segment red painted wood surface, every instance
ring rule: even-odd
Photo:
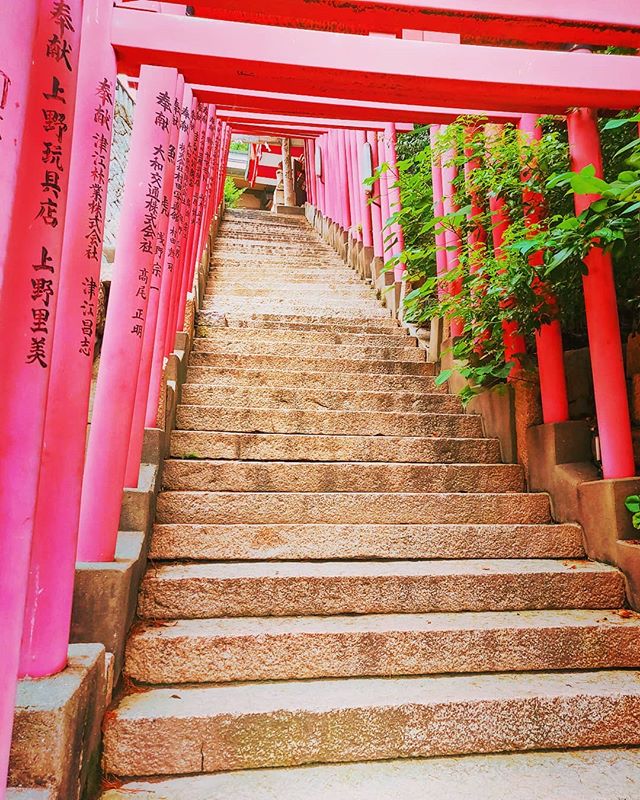
[[[450,106],[453,96],[458,106],[538,113],[564,113],[570,106],[628,108],[640,106],[640,59],[623,56],[539,51],[458,45],[287,29],[162,14],[148,14],[115,8],[112,37],[122,71],[135,75],[143,63],[177,67],[189,83],[212,83],[246,89],[358,99],[367,98],[373,101]]]

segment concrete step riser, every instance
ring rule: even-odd
[[[183,404],[210,405],[232,405],[255,408],[300,409],[315,411],[319,410],[390,411],[428,413],[462,413],[462,404],[457,397],[444,394],[430,394],[382,392],[378,393],[316,390],[312,388],[306,389],[272,388],[244,388],[229,386],[211,386],[195,384],[188,384],[183,387],[181,400]]]
[[[254,408],[230,409],[222,405],[212,406],[180,405],[177,411],[177,428],[185,430],[224,431],[245,432],[362,435],[471,437],[476,438],[482,435],[479,417],[449,414],[418,414],[394,412],[326,411],[285,410]]]
[[[192,352],[189,364],[193,366],[244,367],[254,369],[266,369],[292,371],[309,371],[331,373],[369,373],[373,374],[432,377],[435,370],[433,364],[424,362],[394,361],[388,360],[372,360],[367,357],[359,358],[336,357],[332,358],[307,357],[303,358],[269,355],[241,355]]]
[[[346,681],[334,705],[324,697],[301,708],[292,700],[278,704],[273,686],[253,687],[251,692],[239,687],[221,687],[217,689],[157,689],[149,694],[156,699],[157,712],[149,708],[150,718],[121,715],[109,721],[105,733],[104,765],[107,771],[120,775],[179,774],[302,764],[377,760],[525,750],[636,745],[640,700],[637,678],[607,671],[601,684],[593,674],[533,676],[533,687],[528,689],[526,672],[510,687],[511,676],[477,676],[477,694],[469,694],[468,679],[447,677],[394,679],[393,693],[384,679]],[[303,687],[313,699],[319,682],[309,682]],[[244,694],[260,705],[254,709],[251,702],[231,699]],[[148,706],[154,701],[138,696],[138,704]],[[405,696],[398,688],[412,683]],[[606,686],[610,675],[614,686]],[[175,716],[167,715],[171,707]]]
[[[170,491],[291,492],[378,492],[382,486],[388,492],[521,492],[525,489],[522,468],[518,465],[409,465],[399,464],[258,462],[226,461],[185,461],[165,461],[163,476],[163,487]]]
[[[327,493],[263,493],[165,492],[158,497],[157,523],[209,523],[222,524],[318,523],[345,524],[354,523],[399,524],[534,524],[551,522],[548,495],[476,494],[404,494],[376,493],[361,494]]]
[[[303,369],[302,365],[297,371],[271,370],[247,367],[243,368],[207,367],[190,366],[187,373],[188,382],[193,384],[228,385],[242,386],[252,388],[257,386],[274,387],[286,386],[291,388],[300,387],[311,387],[315,389],[388,392],[393,391],[405,391],[446,394],[446,387],[435,385],[435,378],[431,377],[357,373],[326,373]]]
[[[405,337],[405,332],[402,328],[370,324],[351,324],[343,320],[342,323],[289,323],[236,317],[228,318],[222,318],[203,312],[197,313],[198,326],[206,326],[215,331],[250,331],[256,334],[267,336],[271,333],[277,332],[284,337],[288,333],[327,333],[331,335],[357,334],[362,336],[377,335],[389,336],[396,340],[396,347],[398,337]]]
[[[299,325],[312,326],[319,325],[342,326],[342,330],[347,327],[369,328],[373,327],[377,330],[383,329],[400,330],[397,321],[391,318],[388,314],[383,318],[373,320],[369,317],[355,318],[347,318],[343,316],[329,313],[325,316],[314,314],[306,314],[250,313],[240,312],[231,319],[234,324],[238,324],[242,321],[253,324],[262,325],[266,324],[271,325],[275,323],[280,327],[292,325]],[[200,313],[204,318],[207,312],[204,308]]]
[[[250,328],[226,328],[209,326],[207,333],[198,335],[213,342],[232,342],[249,341],[257,343],[273,343],[277,342],[294,343],[302,345],[316,344],[320,345],[369,346],[394,347],[417,347],[417,338],[408,336],[400,337],[396,334],[367,334],[315,331],[311,332],[286,329],[276,330],[269,330]],[[206,321],[198,319],[198,329],[207,328]]]
[[[464,463],[468,464],[495,463],[501,461],[498,440],[403,437],[361,437],[347,436],[264,434],[213,432],[174,431],[171,438],[171,456],[175,458],[202,459],[238,459],[259,461],[270,460],[293,461],[328,461],[436,463]]]
[[[347,345],[305,344],[278,342],[255,342],[251,341],[219,342],[204,338],[198,338],[193,341],[193,353],[211,353],[217,355],[225,355],[268,356],[305,359],[310,358],[385,361],[414,362],[425,362],[426,350],[415,347],[384,347],[372,345]]]
[[[610,624],[595,622],[605,616],[605,612],[582,612],[588,621],[580,620],[580,612],[526,612],[527,623],[519,626],[517,614],[472,614],[361,618],[345,621],[340,618],[288,620],[254,619],[233,622],[222,620],[177,623],[173,628],[148,628],[135,632],[127,647],[126,673],[135,680],[149,685],[327,678],[489,672],[629,668],[636,667],[640,656],[638,621],[624,627],[614,613]]]
[[[457,559],[513,559],[540,558],[575,559],[584,557],[580,528],[573,525],[400,525],[328,524],[214,525],[181,523],[155,525],[150,557],[156,561],[200,560],[242,560],[246,561],[285,560]]]

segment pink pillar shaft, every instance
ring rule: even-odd
[[[390,229],[386,226],[391,215],[390,211],[388,185],[388,171],[379,178],[379,188],[381,212],[383,248],[383,259],[391,255],[389,242],[387,240],[390,234]],[[377,133],[378,145],[378,162],[380,166],[388,162],[384,133]]]
[[[382,233],[382,219],[381,204],[379,195],[380,191],[380,181],[378,181],[368,188],[367,193],[367,201],[370,196],[373,201],[369,204],[371,217],[372,239],[372,243],[375,257],[383,258],[384,253]],[[378,145],[376,132],[372,131],[366,131],[366,139],[371,148],[373,172],[378,168]]]
[[[344,130],[337,130],[336,133],[338,152],[339,170],[340,177],[339,188],[342,198],[342,218],[341,223],[342,227],[346,232],[351,226],[351,212],[348,171],[348,164]]]
[[[441,163],[441,157],[436,154],[437,146],[437,140],[440,129],[440,125],[431,125],[430,130],[432,153],[432,176],[434,217],[439,218],[444,217],[443,188],[443,183]],[[437,226],[435,230],[436,256],[436,266],[437,274],[439,278],[443,277],[447,271],[447,260],[446,245],[444,231],[441,226]],[[440,283],[438,289],[438,295],[442,298],[444,288]]]
[[[2,622],[0,674],[0,794],[6,785],[16,686],[40,466],[58,292],[72,137],[81,19],[81,0],[69,0],[66,12],[61,15],[54,0],[41,0],[37,9],[35,36],[31,36],[34,9],[27,2],[24,15],[13,10],[28,28],[18,35],[16,43],[28,48],[31,40],[34,47],[26,54],[11,56],[10,63],[24,71],[15,75],[16,95],[7,86],[7,97],[24,101],[27,82],[26,105],[23,114],[14,109],[6,116],[14,135],[23,127],[23,145],[3,141],[0,153],[8,152],[8,163],[1,168],[10,179],[1,192],[13,192],[13,210],[6,235],[7,262],[3,271],[0,298],[0,335],[4,383],[0,398],[0,616]],[[4,30],[5,47],[15,47]],[[5,19],[4,7],[0,18]]]
[[[165,116],[169,123],[169,140],[164,161],[164,171],[160,204],[157,220],[150,279],[148,285],[148,297],[134,405],[125,473],[125,486],[129,488],[137,488],[143,447],[145,420],[159,311],[160,297],[165,276],[164,268],[171,199],[172,199],[183,87],[183,79],[179,75],[176,87],[165,102]]]
[[[187,259],[186,251],[193,196],[194,180],[194,161],[197,150],[197,135],[199,122],[197,116],[198,101],[192,97],[192,104],[186,122],[188,126],[188,141],[186,149],[185,163],[183,179],[183,189],[180,208],[179,257],[176,263],[176,271],[170,304],[170,310],[165,343],[165,357],[174,350],[181,300],[186,294],[186,285],[187,281],[185,274]]]
[[[559,320],[555,319],[541,326],[535,335],[543,415],[543,422],[548,423],[562,422],[569,420],[569,409],[563,351],[562,333]],[[525,208],[525,224],[532,225],[539,223],[544,216],[544,198],[532,192],[524,192],[523,197]],[[537,124],[537,116],[528,113],[521,118],[519,128],[523,135],[530,140],[541,140],[543,130]],[[530,261],[533,266],[543,265],[544,259],[543,252],[531,256]],[[550,298],[545,286],[540,286],[540,293],[555,305],[555,298]]]
[[[359,169],[355,139],[355,131],[350,130],[345,132],[346,139],[348,146],[348,150],[350,173],[350,190],[352,209],[351,215],[352,221],[352,237],[358,241],[362,241],[362,235],[361,228],[362,222],[361,217],[360,194]]]
[[[367,197],[366,188],[363,182],[365,177],[362,168],[362,163],[364,148],[366,141],[366,132],[359,129],[356,133],[356,155],[358,170],[358,194],[360,202],[362,229],[362,240],[365,247],[373,247],[373,237],[371,211],[367,201]]]
[[[72,603],[77,536],[98,301],[116,80],[115,54],[104,32],[109,29],[112,0],[84,0],[76,105],[61,270],[41,461],[20,667],[21,676],[39,677],[57,672],[66,666]]]
[[[455,157],[455,149],[451,148],[443,154],[441,167],[443,207],[444,215],[447,216],[457,211],[457,205],[454,198],[455,193],[454,180],[457,175],[457,169],[453,161]],[[446,248],[447,269],[448,273],[458,269],[461,249],[461,239],[459,233],[448,225],[444,232],[444,237]],[[453,337],[462,335],[463,329],[463,322],[459,319],[453,317],[450,321],[451,335]],[[449,283],[449,292],[453,295],[459,294],[461,287],[461,278],[457,278]]]
[[[180,258],[182,193],[184,186],[184,175],[187,153],[190,108],[192,103],[192,89],[187,86],[184,90],[181,106],[180,128],[177,147],[172,201],[171,202],[169,228],[167,234],[167,247],[165,253],[165,278],[162,283],[157,328],[154,346],[148,398],[145,416],[145,427],[155,427],[162,385],[167,329],[171,312],[171,300],[177,293],[175,288],[178,277],[178,267]],[[176,96],[180,97],[180,77]]]
[[[611,255],[594,246],[584,260],[588,273],[582,277],[598,426],[601,446],[603,474],[605,478],[621,478],[633,476],[635,471],[627,393],[619,325],[616,295]],[[591,164],[595,166],[596,176],[603,177],[602,158],[596,116],[592,110],[580,108],[571,112],[567,118],[572,169],[578,171]],[[575,195],[574,199],[577,215],[598,199],[598,195]]]
[[[31,68],[32,55],[39,2],[35,0],[24,0],[18,3],[7,2],[0,6],[0,25],[6,44],[2,56],[2,72],[0,76],[0,207],[4,210],[0,217],[0,290],[4,271],[7,242],[14,205],[14,197],[21,149],[24,139],[23,134]]]
[[[156,243],[156,232],[160,216],[166,154],[169,142],[169,126],[165,126],[164,96],[174,97],[178,72],[170,68],[142,67],[124,189],[114,267],[90,432],[82,490],[78,550],[79,561],[112,562],[115,553],[125,472],[141,355],[150,280]]]
[[[204,144],[204,132],[206,128],[206,106],[196,102],[193,146],[189,174],[189,210],[186,219],[186,239],[183,254],[183,264],[182,279],[177,306],[177,330],[183,330],[186,308],[186,298],[191,289],[189,282],[191,252],[193,248],[193,238],[195,234],[195,216],[197,209],[197,194],[199,187],[200,159]]]
[[[385,133],[387,152],[387,156],[393,168],[393,173],[388,173],[389,179],[389,196],[390,210],[392,214],[397,213],[401,210],[401,204],[400,189],[398,185],[399,173],[397,166],[398,157],[397,159],[396,144],[397,136],[395,123],[389,123],[385,125]],[[393,226],[393,230],[396,241],[393,250],[393,255],[399,255],[404,249],[404,239],[402,227],[397,221]],[[398,263],[394,268],[394,277],[396,281],[401,281],[407,265],[402,263]]]
[[[194,264],[199,264],[204,250],[204,244],[209,231],[210,221],[208,216],[210,195],[213,185],[217,190],[217,179],[221,166],[222,156],[220,144],[220,140],[215,137],[220,125],[216,118],[216,109],[215,105],[210,105],[207,135],[205,147],[205,158],[203,168],[201,203],[198,209],[197,222],[199,230],[196,253]]]

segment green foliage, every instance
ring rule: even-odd
[[[224,189],[224,193],[225,205],[229,208],[233,208],[237,206],[239,199],[246,190],[246,189],[237,187],[234,180],[230,175],[225,178]]]
[[[632,524],[635,529],[640,529],[640,496],[636,495],[631,495],[626,498],[625,503],[626,508],[632,515]]]
[[[541,119],[542,137],[533,141],[508,124],[498,129],[477,118],[462,118],[447,127],[434,144],[423,127],[399,137],[397,165],[382,165],[370,183],[391,169],[401,190],[402,210],[395,210],[387,224],[398,221],[403,227],[406,249],[385,265],[388,270],[399,260],[406,264],[405,276],[412,286],[405,299],[405,319],[420,324],[435,316],[462,321],[465,333],[453,343],[453,356],[463,362],[462,373],[469,381],[466,398],[481,389],[505,383],[513,364],[505,364],[503,329],[514,322],[526,343],[526,351],[516,357],[525,368],[535,368],[534,334],[544,324],[558,317],[569,343],[582,343],[585,331],[582,277],[586,269],[582,260],[594,245],[613,254],[622,320],[628,330],[637,327],[640,316],[640,225],[640,143],[629,130],[638,118],[629,120],[615,119],[602,125],[605,179],[598,178],[592,165],[575,174],[570,169],[566,127],[553,119]],[[433,210],[432,159],[456,168],[454,212],[434,218]],[[438,278],[436,271],[438,249],[436,234],[452,231],[460,237],[459,267]],[[573,194],[599,194],[603,197],[576,218]],[[492,238],[499,223],[504,236],[500,247],[493,247]],[[506,220],[495,215],[495,198],[503,200]],[[486,232],[486,242],[475,241],[480,230]],[[465,171],[470,161],[475,168]]]
[[[249,143],[247,142],[232,140],[230,144],[230,150],[240,152],[249,152]]]

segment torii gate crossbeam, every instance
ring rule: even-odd
[[[136,75],[142,63],[179,68],[188,83],[215,83],[241,88],[311,94],[402,103],[422,103],[449,107],[452,97],[463,106],[536,113],[564,113],[569,106],[631,108],[640,105],[640,59],[628,57],[468,46],[297,30],[161,14],[150,14],[115,8],[113,16],[112,39],[123,72]]]
[[[391,0],[273,0],[266,6],[262,0],[196,0],[193,4],[196,15],[223,19],[291,27],[306,27],[329,31],[355,33],[384,32],[397,34],[404,29],[410,29],[457,33],[468,39],[475,40],[539,43],[578,43],[640,47],[640,22],[636,5],[628,0],[582,0],[561,4],[556,0]]]

